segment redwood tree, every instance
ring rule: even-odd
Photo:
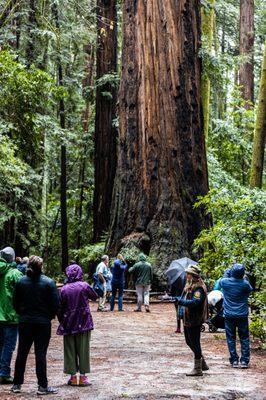
[[[115,252],[133,241],[143,250],[157,257],[157,274],[171,259],[190,254],[193,241],[207,221],[200,209],[195,209],[194,205],[199,195],[205,195],[208,190],[208,182],[203,127],[203,117],[200,90],[201,65],[198,53],[200,46],[200,0],[152,0],[148,1],[142,0],[125,0],[123,8],[123,37],[122,72],[119,102],[119,147],[117,172],[113,197],[109,249]]]
[[[103,84],[99,84],[101,78],[116,71],[117,69],[117,21],[116,0],[97,0],[97,32],[98,36],[96,77],[98,82],[96,96],[95,138],[95,150],[94,163],[95,171],[94,210],[94,241],[99,240],[101,236],[108,228],[110,217],[110,212],[113,186],[116,168],[116,129],[113,122],[116,115],[116,107],[117,95],[115,85],[110,82]]]
[[[239,71],[239,84],[241,88],[242,97],[247,101],[246,107],[250,107],[250,102],[254,102],[254,53],[253,55],[254,47],[254,0],[240,0],[240,54],[246,58],[242,64]]]

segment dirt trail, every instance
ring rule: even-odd
[[[99,400],[110,399],[139,399],[143,400],[164,399],[194,399],[259,400],[266,399],[266,392],[263,386],[265,379],[265,358],[256,351],[252,352],[251,368],[247,370],[233,369],[228,366],[228,356],[225,340],[216,338],[217,335],[206,332],[203,336],[203,347],[205,356],[210,366],[210,371],[198,378],[186,377],[185,372],[192,366],[192,354],[185,344],[183,335],[177,335],[173,333],[175,326],[175,314],[173,305],[166,304],[152,306],[152,314],[133,313],[133,305],[125,305],[126,312],[122,313],[96,313],[96,304],[92,305],[95,328],[92,338],[91,359],[92,368],[91,379],[93,386],[86,388],[73,388],[65,385],[66,379],[62,371],[63,361],[62,338],[55,335],[56,323],[54,325],[54,332],[49,351],[49,376],[50,384],[59,386],[59,394],[48,398],[52,399],[76,400],[95,399]],[[7,387],[0,387],[1,392],[0,399],[31,399],[36,398],[36,381],[33,354],[31,354],[28,363],[27,372],[21,395],[10,395]]]

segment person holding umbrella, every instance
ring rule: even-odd
[[[184,306],[185,310],[184,315],[184,331],[186,343],[194,353],[194,367],[191,372],[185,374],[188,376],[201,376],[203,375],[202,371],[208,370],[209,368],[204,359],[202,353],[200,340],[201,330],[201,325],[208,319],[208,310],[207,291],[206,286],[200,275],[200,268],[196,265],[190,265],[185,269],[187,279],[183,297],[177,297],[171,298],[177,302],[179,306]]]

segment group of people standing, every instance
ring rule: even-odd
[[[10,247],[6,247],[0,253],[0,384],[12,384],[11,392],[20,393],[24,378],[27,359],[32,344],[34,344],[38,385],[37,395],[56,394],[59,390],[48,386],[47,375],[46,357],[51,335],[51,320],[57,316],[59,321],[57,334],[63,336],[64,350],[64,372],[70,376],[67,383],[72,386],[87,386],[91,384],[87,376],[90,371],[90,343],[93,321],[88,300],[96,301],[98,297],[93,288],[83,280],[83,270],[74,262],[66,268],[66,279],[60,292],[53,280],[43,274],[43,260],[37,256],[31,256],[27,262],[25,276],[19,269],[15,261],[15,251]],[[219,282],[219,287],[223,292],[226,336],[230,355],[230,363],[234,368],[239,366],[239,357],[236,350],[236,330],[238,329],[241,345],[240,367],[248,368],[250,356],[248,324],[248,297],[252,289],[249,283],[244,276],[245,270],[242,264],[234,264]],[[208,312],[207,291],[198,265],[189,265],[186,271],[186,284],[182,296],[170,298],[178,305],[184,307],[184,331],[186,343],[194,353],[194,368],[186,375],[193,376],[201,376],[202,372],[209,369],[202,353],[200,339],[202,323],[206,322]],[[152,269],[144,254],[140,254],[139,259],[128,271],[133,274],[138,298],[136,312],[141,312],[144,303],[146,312],[150,312],[149,305],[149,292],[152,279]],[[114,312],[115,300],[118,291],[118,310],[123,311],[124,275],[128,265],[120,253],[113,264],[111,281],[112,295],[110,302],[110,310]],[[110,259],[105,254],[95,272],[106,286]],[[19,340],[15,367],[14,378],[12,378],[10,366],[17,339],[19,333]],[[106,290],[99,302],[99,310],[105,310]]]
[[[109,266],[109,259],[108,255],[104,255],[101,260],[96,269],[96,274],[102,283],[103,285],[103,295],[99,299],[98,311],[101,312],[108,311],[106,304],[107,295],[108,289],[111,293],[110,304],[110,311],[114,311],[115,301],[118,292],[118,311],[123,311],[123,297],[125,281],[125,273],[127,269],[129,273],[133,275],[133,279],[135,284],[137,295],[137,305],[136,312],[141,312],[143,303],[145,308],[146,312],[150,312],[149,302],[150,296],[150,289],[153,277],[151,264],[147,262],[146,256],[142,252],[139,256],[139,261],[130,268],[129,268],[122,254],[118,254],[111,268]]]
[[[36,373],[38,381],[37,395],[57,394],[58,389],[48,386],[46,357],[51,335],[51,320],[57,316],[59,321],[57,334],[63,336],[64,348],[64,372],[70,375],[67,384],[74,386],[88,386],[90,383],[86,374],[90,371],[90,340],[93,323],[88,300],[96,300],[98,296],[89,284],[83,281],[83,273],[81,267],[74,263],[67,267],[65,284],[59,292],[53,280],[43,274],[43,260],[37,256],[31,256],[28,261],[25,275],[18,269],[15,260],[15,251],[10,247],[6,247],[0,253],[0,384],[12,384],[11,392],[20,393],[24,378],[27,359],[31,347],[34,343],[36,366]],[[11,375],[11,370],[10,366],[13,353],[16,347],[17,335],[19,336],[17,355],[15,363],[14,379]]]

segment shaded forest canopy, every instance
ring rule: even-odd
[[[140,250],[148,254],[154,266],[158,284],[163,281],[165,268],[172,259],[186,255],[197,259],[212,281],[233,261],[237,260],[245,263],[257,287],[261,287],[264,264],[265,218],[265,181],[263,171],[265,140],[265,53],[266,13],[264,0],[184,0],[177,2],[163,1],[67,0],[63,2],[32,0],[2,0],[0,7],[0,237],[1,245],[13,245],[20,256],[37,253],[43,256],[49,273],[59,275],[69,260],[75,258],[91,274],[102,252],[108,251],[113,257],[118,250],[123,252],[130,264],[134,262]]]

